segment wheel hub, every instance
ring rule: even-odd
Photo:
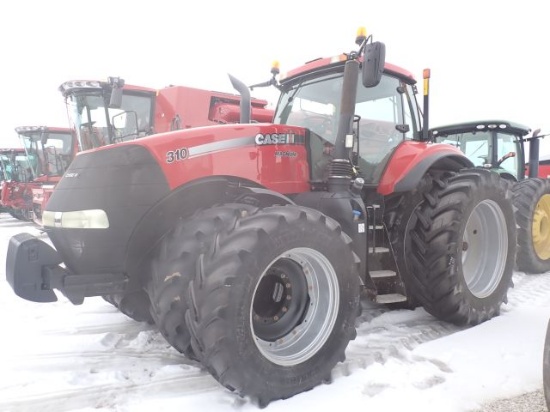
[[[251,304],[251,329],[258,349],[266,359],[278,365],[287,366],[300,364],[314,356],[325,343],[331,334],[337,318],[340,301],[338,277],[330,261],[320,252],[310,248],[302,247],[289,250],[274,259],[262,275],[255,289]]]
[[[253,302],[253,326],[258,337],[263,340],[272,342],[287,334],[299,324],[304,317],[308,301],[307,284],[301,265],[289,259],[279,259],[269,270],[259,283]]]
[[[497,203],[491,200],[485,200],[477,205],[469,216],[463,237],[461,257],[464,279],[468,288],[472,294],[479,298],[489,297],[499,285],[503,275],[507,257],[508,239],[507,224],[503,213]]]

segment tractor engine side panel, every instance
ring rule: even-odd
[[[172,190],[195,180],[211,176],[231,176],[252,181],[268,189],[284,194],[300,193],[310,190],[310,176],[309,155],[306,149],[306,132],[303,128],[281,125],[245,124],[195,128],[173,132],[160,138],[150,137],[138,140],[133,144],[146,146],[160,165]]]
[[[182,188],[207,178],[218,176],[256,185],[283,194],[300,193],[310,190],[309,156],[305,143],[305,129],[276,125],[254,125],[250,124],[203,127],[176,131],[100,148],[79,154],[56,187],[45,209],[51,212],[66,212],[99,209],[106,212],[109,222],[108,229],[82,229],[55,227],[48,227],[48,234],[69,270],[74,273],[126,273],[129,241],[134,231],[152,208],[169,198],[170,194]],[[172,202],[166,207],[177,208],[182,206]]]

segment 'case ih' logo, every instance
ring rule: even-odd
[[[255,143],[258,145],[265,145],[288,144],[302,144],[304,139],[303,136],[297,135],[290,133],[285,133],[277,134],[279,133],[268,134],[264,134],[260,133],[255,136]]]

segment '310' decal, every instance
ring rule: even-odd
[[[172,163],[177,161],[181,161],[187,158],[188,156],[188,149],[186,148],[182,148],[174,150],[173,150],[166,152],[166,162],[168,163]]]

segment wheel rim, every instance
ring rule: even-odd
[[[318,251],[308,248],[295,248],[275,258],[260,278],[254,292],[250,319],[251,329],[257,347],[264,357],[275,364],[286,366],[299,364],[309,359],[317,353],[331,335],[338,313],[340,298],[337,273],[326,257]]]
[[[468,219],[463,237],[462,250],[462,269],[467,287],[473,295],[479,298],[484,298],[491,295],[499,285],[503,275],[506,264],[508,248],[508,236],[506,220],[502,211],[496,202],[489,200],[485,200],[476,206]]]
[[[550,194],[545,194],[538,201],[534,211],[532,229],[532,236],[535,252],[539,259],[544,260],[550,259]]]

